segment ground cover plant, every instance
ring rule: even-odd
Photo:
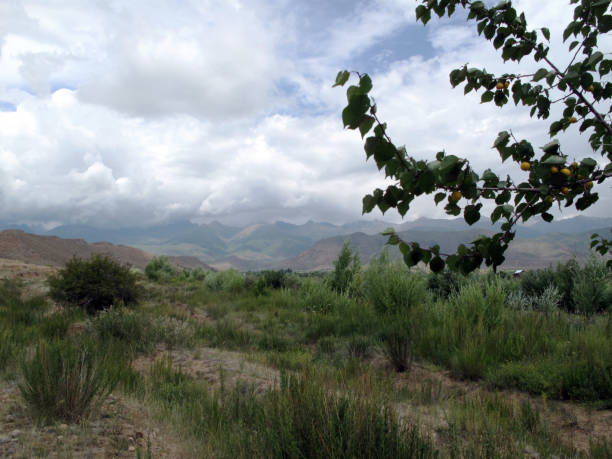
[[[79,424],[91,435],[116,403],[136,403],[140,410],[149,410],[151,419],[180,436],[184,457],[435,457],[518,457],[538,454],[542,457],[605,457],[610,451],[611,364],[612,320],[609,307],[588,311],[564,309],[560,293],[551,297],[556,303],[544,308],[534,306],[542,295],[528,289],[529,281],[491,273],[446,279],[397,264],[384,255],[354,272],[360,288],[335,290],[332,286],[333,272],[310,275],[282,272],[240,274],[236,271],[207,273],[203,279],[177,272],[170,277],[153,281],[140,275],[141,301],[129,308],[115,306],[93,314],[30,293],[26,284],[3,282],[0,300],[0,330],[9,338],[0,344],[5,365],[1,385],[14,391],[14,404],[35,429],[46,429],[58,422],[73,423],[77,420],[61,413],[68,406],[82,406]],[[136,446],[133,433],[111,447],[143,455],[162,446],[152,437]],[[575,274],[596,272],[606,266],[605,260],[593,258],[586,266],[567,265]],[[10,443],[30,452],[35,436]],[[611,281],[609,270],[601,280],[608,287]]]

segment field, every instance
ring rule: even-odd
[[[142,296],[135,306],[117,306],[95,314],[51,300],[46,279],[58,269],[0,260],[0,371],[0,457],[235,457],[612,457],[612,284],[604,263],[593,258],[584,268],[569,264],[515,278],[506,275],[480,274],[465,278],[447,273],[439,276],[405,269],[382,256],[366,268],[346,265],[331,273],[301,275],[280,271],[241,274],[236,271],[179,273],[158,266],[160,275],[136,274]]]

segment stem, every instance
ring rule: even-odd
[[[594,107],[583,95],[582,93],[572,86],[568,84],[568,86],[575,95],[588,107],[590,112],[594,115],[596,119],[602,123],[610,135],[612,135],[612,127],[604,118]],[[559,76],[563,77],[564,75],[547,57],[543,57],[544,60]]]

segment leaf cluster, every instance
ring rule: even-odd
[[[568,47],[569,64],[563,69],[548,58],[550,33],[549,29],[529,30],[525,16],[514,9],[510,0],[489,8],[481,1],[459,0],[422,0],[416,11],[416,20],[426,24],[434,14],[452,16],[458,7],[467,10],[467,19],[476,22],[477,32],[501,51],[502,60],[519,62],[527,56],[544,66],[532,74],[495,74],[466,65],[449,73],[452,87],[463,85],[465,94],[481,90],[481,103],[495,103],[499,108],[510,102],[527,107],[532,118],[549,119],[553,103],[564,103],[563,116],[550,124],[549,131],[552,141],[537,150],[528,140],[515,138],[511,131],[501,131],[492,144],[503,162],[510,159],[529,176],[516,182],[510,176],[500,177],[493,170],[475,171],[468,159],[440,151],[432,162],[409,155],[405,147],[397,147],[387,134],[387,125],[378,119],[376,103],[370,95],[372,81],[368,75],[344,70],[338,73],[334,87],[346,85],[353,73],[358,79],[358,84],[349,86],[346,92],[347,104],[342,113],[343,125],[349,129],[360,129],[367,160],[371,158],[393,183],[385,189],[377,189],[363,198],[363,213],[369,213],[377,206],[383,213],[393,207],[402,217],[409,211],[411,202],[418,196],[432,194],[436,205],[444,201],[446,214],[454,216],[462,215],[469,226],[479,221],[485,201],[495,203],[490,215],[492,223],[502,219],[501,231],[489,237],[480,235],[469,246],[460,245],[454,254],[443,254],[437,245],[425,248],[414,242],[404,242],[391,229],[385,232],[389,244],[397,245],[409,267],[423,261],[433,272],[440,272],[446,266],[467,274],[484,264],[495,268],[505,261],[504,253],[515,236],[513,227],[537,215],[548,222],[553,221],[552,206],[573,206],[583,212],[600,198],[592,188],[612,176],[612,126],[610,122],[612,84],[606,78],[612,67],[612,62],[598,48],[598,36],[611,30],[610,0],[583,0],[575,7],[573,19],[566,28],[563,37],[565,41],[574,37]],[[580,133],[588,132],[592,152],[601,155],[606,163],[602,166],[596,159],[586,156],[579,162],[571,160],[554,136],[575,125]]]

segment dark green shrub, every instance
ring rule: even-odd
[[[176,268],[170,263],[168,258],[164,256],[160,256],[158,257],[153,257],[151,261],[146,265],[145,270],[145,274],[148,279],[155,281],[166,281],[176,276],[177,272]]]
[[[88,416],[92,409],[99,405],[111,393],[118,381],[117,375],[107,370],[105,360],[96,351],[95,344],[85,345],[61,341],[53,341],[49,343],[40,342],[32,358],[23,361],[22,366],[23,381],[19,386],[22,397],[36,419],[45,423],[58,419],[68,422],[75,422]]]
[[[122,264],[107,255],[94,255],[88,260],[74,258],[68,261],[63,269],[48,279],[51,297],[55,300],[65,304],[77,306],[91,313],[107,308],[112,305],[128,305],[136,303],[140,294],[140,289],[136,283],[136,275],[130,271],[130,267]]]
[[[429,273],[427,281],[427,289],[438,299],[446,299],[458,291],[463,283],[465,282],[465,277],[458,273],[445,268],[441,273]]]

